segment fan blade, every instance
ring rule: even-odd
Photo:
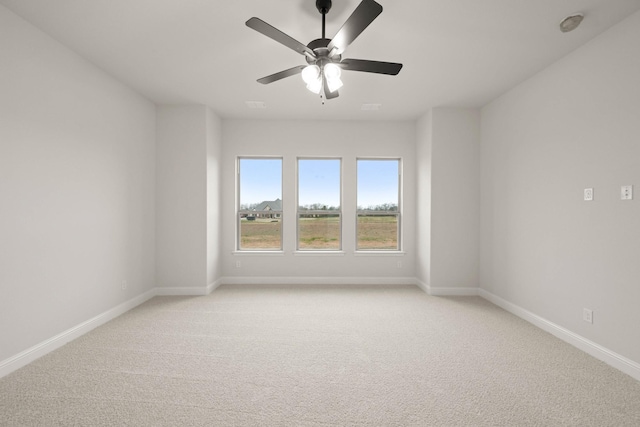
[[[307,55],[315,59],[316,57],[314,52],[309,48],[303,44],[267,23],[256,17],[251,17],[246,23],[247,26],[278,42],[291,49],[303,55]]]
[[[344,59],[337,65],[346,70],[393,75],[397,75],[403,66],[404,64],[387,62],[353,59]]]
[[[332,56],[342,54],[345,50],[383,10],[382,6],[373,0],[363,0],[343,25],[335,36],[328,45],[328,49]]]
[[[323,78],[323,90],[325,97],[327,100],[337,98],[339,95],[338,90],[333,91],[335,92],[330,92],[326,78]]]
[[[291,76],[301,73],[305,66],[298,66],[264,77],[257,80],[260,83],[264,84],[268,84],[285,78]]]

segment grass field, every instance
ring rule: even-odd
[[[255,249],[281,249],[281,228],[282,224],[281,219],[263,219],[259,218],[253,221],[241,220],[240,227],[240,249],[248,250]]]
[[[357,249],[364,250],[393,250],[398,249],[397,230],[397,216],[359,216],[358,220],[357,229],[358,240]],[[322,217],[316,218],[308,217],[299,219],[299,250],[339,250],[341,246],[340,241],[340,217]],[[281,232],[282,224],[280,219],[258,219],[254,221],[241,220],[240,248],[245,250],[258,249],[281,249]]]
[[[298,248],[301,250],[340,250],[341,246],[340,239],[340,217],[325,217],[316,218],[312,217],[301,217],[298,224],[299,228],[298,233],[299,239]]]
[[[379,250],[383,249],[388,250],[394,250],[398,249],[398,224],[396,216],[359,216],[357,227],[357,249],[362,250]]]

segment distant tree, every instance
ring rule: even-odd
[[[261,203],[252,203],[248,204],[241,204],[240,206],[240,210],[253,210]]]
[[[338,210],[339,208],[335,206],[329,206],[324,204],[318,203],[312,203],[314,204],[309,204],[300,206],[299,209],[302,210]]]
[[[381,211],[395,211],[399,210],[397,204],[389,203],[381,203],[383,204],[374,205],[370,205],[366,207],[360,206],[357,207],[358,210]]]

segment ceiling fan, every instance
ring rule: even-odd
[[[304,56],[308,65],[301,65],[258,79],[259,83],[268,84],[300,73],[309,90],[327,99],[332,99],[339,96],[338,90],[342,85],[340,78],[341,70],[356,71],[392,75],[398,75],[403,65],[398,63],[342,58],[342,54],[346,49],[383,10],[382,6],[373,0],[363,0],[332,39],[326,39],[325,34],[325,17],[331,8],[332,0],[316,0],[316,7],[322,15],[322,37],[314,40],[305,45],[260,19],[252,16],[246,23],[247,26],[282,44]]]

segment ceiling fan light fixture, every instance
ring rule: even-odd
[[[338,90],[343,84],[340,78],[342,69],[361,72],[391,75],[397,75],[402,67],[400,63],[355,59],[346,59],[341,57],[346,48],[379,16],[384,8],[374,0],[361,0],[359,4],[332,39],[326,38],[326,16],[332,5],[332,0],[316,0],[316,7],[322,15],[322,37],[314,40],[305,45],[257,17],[250,18],[245,24],[250,28],[264,35],[304,56],[308,65],[296,66],[262,78],[257,80],[260,84],[268,84],[300,73],[304,82],[309,90],[315,93],[321,93],[321,99],[333,99],[339,97]]]
[[[341,74],[341,68],[337,65],[333,63],[329,63],[324,66],[323,72],[324,76],[327,80],[327,85],[330,92],[334,92],[342,87],[343,83],[340,78]]]
[[[322,82],[321,78],[317,78],[317,79],[307,84],[307,89],[316,94],[319,94],[321,90],[322,86]]]
[[[313,64],[309,65],[303,69],[301,75],[304,82],[310,85],[314,83],[319,80],[320,74],[320,69],[317,65]]]
[[[343,85],[343,83],[340,78],[333,78],[331,79],[327,79],[327,85],[330,92],[334,92],[341,88]]]
[[[333,63],[329,63],[324,66],[324,74],[326,78],[330,80],[333,79],[339,79],[341,75],[341,70],[339,66]]]

